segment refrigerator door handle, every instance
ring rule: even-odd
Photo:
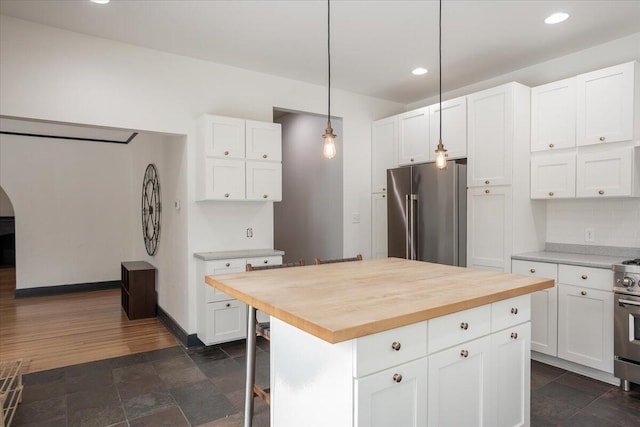
[[[415,227],[415,221],[417,214],[417,202],[418,198],[417,194],[411,194],[409,198],[410,198],[410,222],[409,220],[410,228],[410,235],[411,239],[410,256],[408,259],[414,260],[417,259],[417,237]]]
[[[410,218],[411,216],[409,212],[409,204],[410,196],[409,194],[405,194],[405,224],[407,224],[405,228],[405,240],[406,244],[405,255],[405,259],[409,259],[410,241],[409,228]]]

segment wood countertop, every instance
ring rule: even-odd
[[[392,258],[267,270],[205,277],[206,282],[233,297],[330,343],[336,343],[372,334],[552,287],[555,282],[546,279]]]

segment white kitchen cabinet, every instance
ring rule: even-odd
[[[558,285],[557,287],[558,268],[557,264],[551,263],[536,262],[519,260],[512,260],[512,273],[523,275],[546,278],[554,280],[554,287],[542,290],[531,294],[531,349],[535,351],[557,357],[558,310]]]
[[[422,358],[361,378],[355,379],[355,394],[357,398],[357,403],[355,409],[355,425],[361,427],[387,427],[391,426],[424,427],[427,423],[427,407],[425,403],[427,399],[427,357]]]
[[[201,155],[208,157],[213,157],[235,159],[243,159],[245,156],[245,120],[242,119],[210,115],[204,115],[199,118],[198,127],[199,133],[198,138],[202,143]]]
[[[430,160],[429,147],[429,107],[424,107],[398,115],[399,124],[398,145],[398,161],[399,165],[407,165],[426,162]]]
[[[490,185],[507,185],[512,183],[512,168],[514,124],[514,99],[516,87],[511,83],[476,93],[467,96],[468,116],[468,187]]]
[[[576,78],[574,77],[532,88],[531,93],[531,152],[576,147]]]
[[[433,427],[484,426],[494,426],[490,405],[496,401],[491,397],[492,385],[490,379],[491,359],[491,336],[486,336],[476,340],[455,346],[437,353],[431,354],[428,358],[429,381],[427,398],[428,416],[428,425]]]
[[[617,142],[630,140],[634,139],[634,120],[640,120],[634,117],[634,97],[638,98],[638,78],[639,72],[637,63],[631,62],[583,74],[577,76],[577,146]],[[635,99],[636,104],[640,101]]]
[[[635,164],[637,150],[632,147],[611,147],[598,147],[596,151],[578,152],[577,157],[576,197],[613,197],[638,195],[638,173]]]
[[[447,150],[448,159],[464,158],[467,157],[467,109],[466,96],[446,101],[442,103],[442,138],[443,144]],[[435,151],[439,142],[440,122],[440,105],[436,104],[429,107],[430,117],[430,140],[429,159],[435,162]]]
[[[531,156],[531,184],[530,195],[532,199],[574,198],[576,194],[576,156],[575,152],[565,152],[561,153],[547,153]]]
[[[397,167],[397,150],[398,130],[399,120],[398,115],[373,122],[372,127],[372,193],[387,192],[387,170]]]
[[[512,190],[510,186],[480,188],[479,187],[469,188],[467,192],[467,266],[473,268],[509,272],[512,243]]]
[[[385,258],[388,256],[387,235],[387,195],[384,193],[376,193],[372,195],[372,256],[374,259],[381,258]]]
[[[278,162],[251,161],[246,160],[246,200],[277,201],[282,201],[282,164]]]
[[[247,306],[208,284],[204,281],[205,276],[242,272],[246,271],[246,264],[259,265],[276,265],[282,263],[282,256],[266,256],[262,257],[224,259],[206,261],[198,259],[196,265],[197,315],[197,336],[205,345],[209,345],[246,338],[247,324]],[[261,321],[268,321],[262,317]]]
[[[245,200],[245,160],[212,158],[208,158],[204,160],[205,175],[204,173],[204,199],[213,200]]]
[[[245,127],[245,143],[246,159],[251,160],[263,160],[280,162],[282,159],[282,146],[281,125],[277,123],[259,122],[258,121],[246,120]]]
[[[494,420],[490,425],[500,427],[528,426],[530,421],[530,326],[529,322],[508,328],[491,335],[492,365],[491,369],[495,382],[491,385],[495,388],[490,392],[497,407]]]

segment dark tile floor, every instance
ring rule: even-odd
[[[59,426],[63,427],[90,426],[102,427],[185,426],[234,427],[243,425],[245,343],[241,341],[222,345],[188,350],[178,347],[95,362],[25,375],[23,401],[18,408],[13,426]],[[619,388],[537,362],[532,362],[531,389],[531,426],[640,426],[640,387],[624,394]],[[269,357],[269,343],[259,338],[257,356],[257,384],[268,385]],[[269,427],[269,407],[259,399],[255,399],[254,427]]]

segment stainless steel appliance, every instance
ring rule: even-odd
[[[640,258],[632,260],[624,261],[620,264],[613,265],[614,275],[614,284],[613,288],[615,305],[614,310],[614,375],[621,379],[621,387],[626,391],[630,391],[630,382],[640,383]]]
[[[437,169],[434,164],[423,164],[387,170],[388,248],[388,256],[466,267],[466,164],[450,161],[444,170]]]

